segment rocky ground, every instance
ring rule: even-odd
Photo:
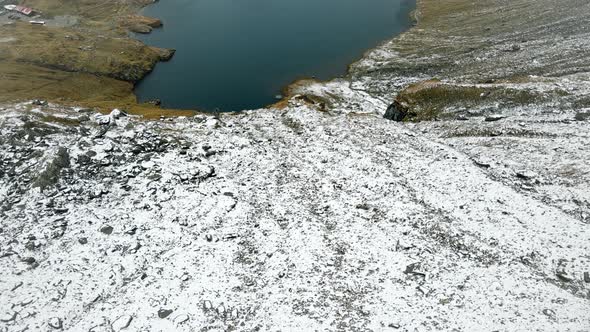
[[[288,98],[268,109],[221,115],[200,115],[147,121],[117,110],[106,116],[91,110],[35,101],[2,104],[0,115],[0,331],[119,331],[269,330],[396,331],[590,331],[590,144],[590,80],[585,68],[587,35],[585,24],[588,6],[572,0],[564,1],[561,9],[546,1],[419,1],[418,26],[394,41],[385,44],[351,67],[350,76],[327,83],[301,82],[291,87]],[[401,96],[413,117],[402,123],[382,118],[392,100]],[[490,34],[470,55],[462,55],[480,32]],[[458,51],[449,55],[444,41],[455,40]],[[525,30],[527,46],[512,47]],[[556,38],[566,41],[560,49],[548,46]],[[506,33],[511,21],[520,33]]]
[[[400,124],[369,115],[340,115],[316,110],[293,99],[287,111],[263,110],[219,117],[204,116],[147,122],[116,114],[104,116],[53,106],[17,105],[1,112],[0,198],[2,202],[0,299],[2,328],[7,331],[62,329],[74,331],[145,330],[388,330],[558,330],[582,331],[590,329],[590,255],[590,218],[587,161],[590,157],[588,121],[577,121],[574,113],[539,112],[535,117],[513,114],[496,122],[486,122],[482,115],[465,120]]]

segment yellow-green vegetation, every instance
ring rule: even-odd
[[[153,116],[192,113],[187,111],[163,110],[151,104],[139,105],[133,92],[133,84],[149,73],[158,61],[170,59],[172,51],[147,46],[127,36],[130,26],[144,25],[156,28],[160,24],[158,20],[135,15],[140,8],[152,1],[146,0],[27,0],[20,3],[42,12],[42,19],[50,19],[62,15],[78,16],[79,24],[73,27],[45,26],[32,25],[26,22],[17,22],[2,26],[2,40],[0,40],[0,101],[17,101],[38,98],[60,103],[92,107],[107,112],[112,108],[124,108],[131,113]]]
[[[297,90],[309,84],[320,83],[316,79],[308,78],[299,79],[285,87],[282,92],[285,97],[279,101],[269,106],[270,108],[277,109],[286,109],[289,105],[289,101],[293,98],[298,101],[306,104],[315,108],[320,111],[325,111],[333,106],[331,102],[328,98],[321,96],[310,94],[304,94],[298,95]],[[339,99],[335,96],[331,96],[337,99]]]
[[[24,23],[18,23],[4,28],[15,40],[10,45],[2,50],[2,61],[30,64],[45,68],[51,68],[68,72],[84,72],[131,82],[137,81],[151,71],[156,63],[164,56],[163,52],[131,39],[88,35],[77,31],[70,31],[64,28],[37,26]]]
[[[403,107],[407,113],[406,120],[411,121],[418,121],[429,120],[449,116],[448,110],[466,109],[488,105],[509,106],[521,106],[544,103],[550,101],[554,97],[564,96],[564,91],[558,89],[542,93],[526,89],[508,88],[496,85],[459,85],[443,83],[437,80],[429,80],[410,85],[399,93],[396,99],[397,103]]]
[[[139,33],[150,33],[154,28],[158,28],[162,26],[162,22],[158,19],[143,16],[139,15],[128,15],[120,19],[121,25],[131,31]]]
[[[15,102],[35,98],[45,99],[65,105],[90,107],[106,113],[115,108],[123,109],[132,114],[143,115],[148,118],[155,118],[161,115],[168,116],[177,115],[192,115],[192,111],[184,110],[162,109],[149,104],[138,104],[131,83],[100,76],[83,73],[62,71],[24,64],[0,62],[2,92],[0,96],[0,102]]]
[[[81,17],[83,25],[96,26],[101,26],[105,27],[105,31],[112,32],[116,31],[117,23],[117,19],[126,15],[135,14],[138,10],[155,1],[149,0],[23,0],[20,4],[34,8],[40,11],[45,15],[49,17],[64,15],[73,15]]]
[[[97,103],[110,100],[117,101],[130,101],[135,100],[132,89],[133,87],[131,83],[90,74],[59,70],[37,66],[30,64],[14,62],[0,62],[2,92],[0,96],[0,101],[16,101],[34,98],[40,98],[60,102],[86,102]]]

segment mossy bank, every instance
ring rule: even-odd
[[[185,111],[160,109],[151,105],[139,105],[133,93],[133,85],[153,69],[157,62],[168,60],[174,51],[147,46],[129,36],[130,31],[145,31],[161,25],[158,20],[135,15],[144,6],[150,4],[151,0],[105,1],[91,0],[71,2],[56,0],[27,0],[19,3],[35,9],[39,20],[44,20],[46,25],[33,25],[28,22],[31,18],[23,17],[8,19],[6,13],[2,18],[2,37],[0,41],[0,84],[3,88],[0,94],[0,101],[9,102],[37,98],[68,105],[81,105],[107,111],[115,107],[124,108],[132,113],[139,113],[151,116],[163,114],[189,114]]]

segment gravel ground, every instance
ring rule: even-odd
[[[219,117],[203,116],[148,122],[128,117],[94,115],[55,106],[11,105],[0,114],[2,176],[0,182],[1,221],[0,278],[1,327],[6,331],[61,329],[75,331],[143,330],[147,331],[194,330],[401,330],[584,331],[590,329],[590,285],[584,275],[590,270],[587,161],[590,157],[587,121],[566,121],[548,125],[549,120],[573,119],[573,113],[548,114],[543,118],[524,120],[515,116],[490,125],[479,116],[467,120],[398,125],[374,115],[348,115],[320,112],[294,99],[287,111],[263,110]],[[448,134],[460,127],[522,128],[522,123],[537,136],[456,137]]]

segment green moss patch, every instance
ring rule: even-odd
[[[396,100],[407,109],[406,121],[423,121],[446,117],[452,115],[447,111],[460,109],[480,107],[488,105],[498,105],[499,107],[528,105],[545,103],[556,97],[563,96],[563,91],[557,91],[547,94],[525,89],[506,88],[492,85],[488,86],[475,85],[470,86],[446,84],[431,80],[412,85],[400,92]]]

